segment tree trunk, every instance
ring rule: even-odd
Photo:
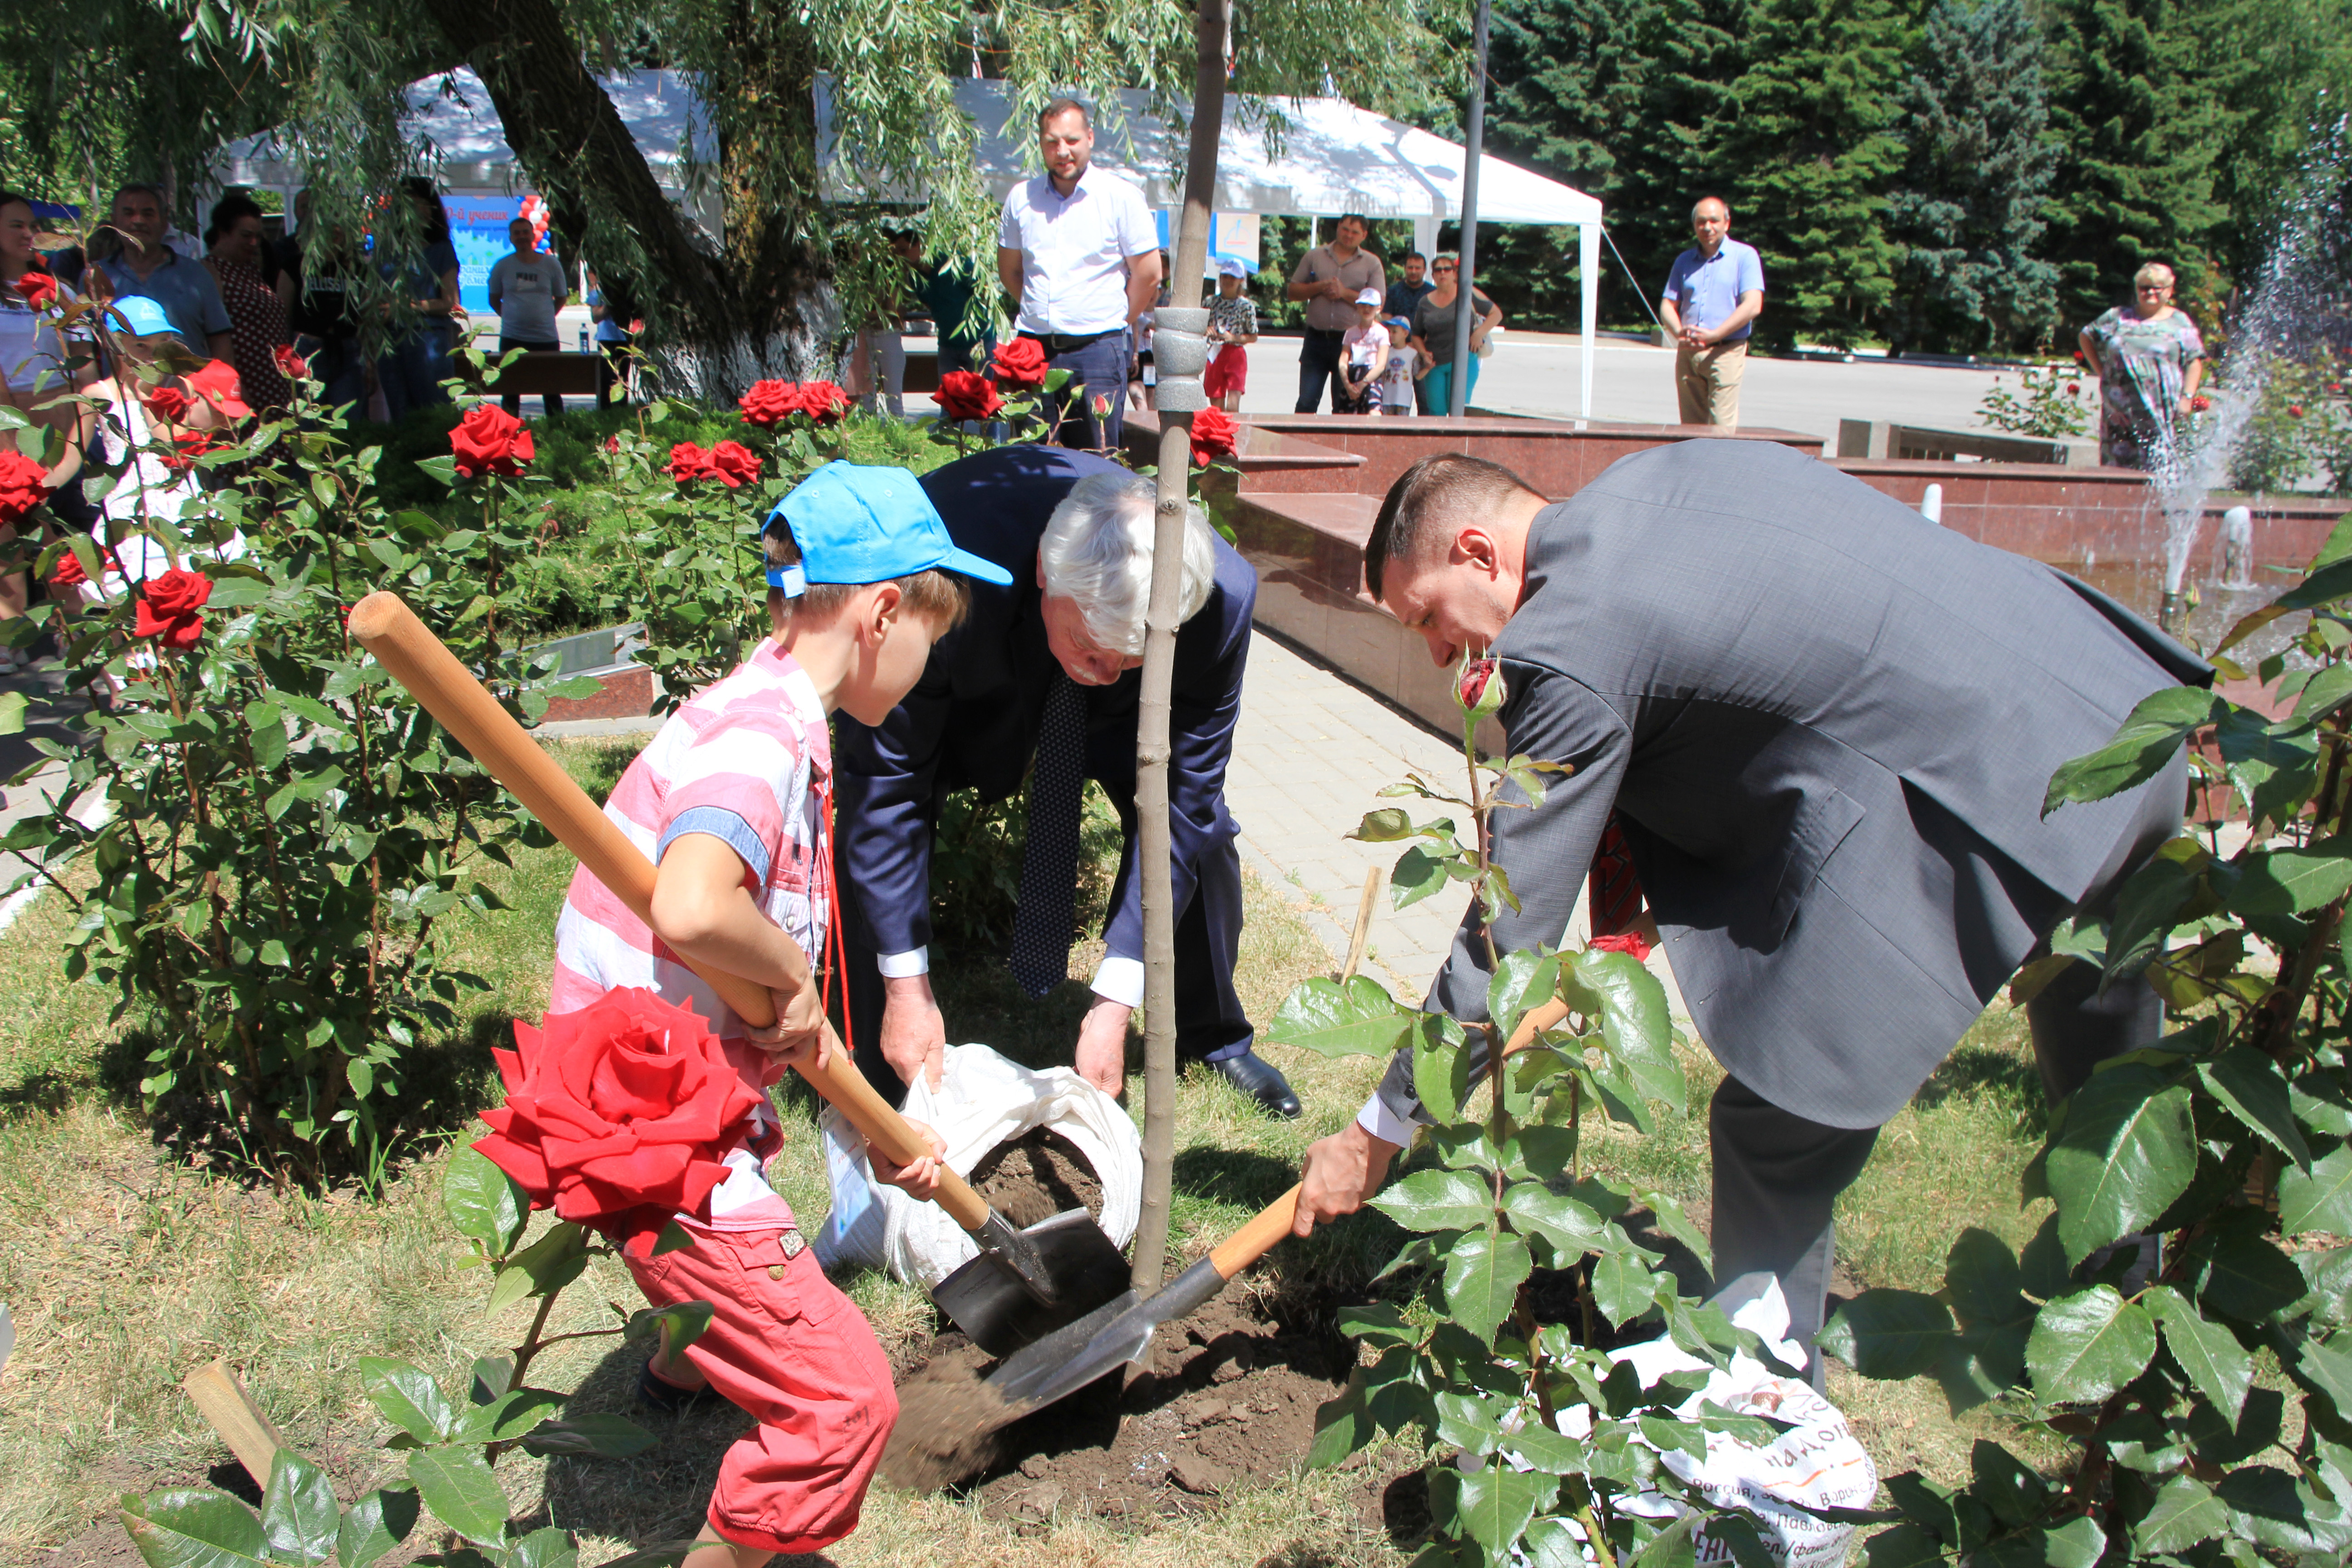
[[[1155,534],[1139,719],[1137,796],[1139,818],[1139,858],[1143,875],[1146,1035],[1146,1101],[1143,1186],[1130,1280],[1139,1293],[1149,1295],[1161,1283],[1170,1225],[1176,1090],[1174,928],[1169,795],[1171,695],[1182,579],[1192,415],[1162,410]],[[1170,305],[1194,310],[1200,305],[1225,93],[1225,0],[1198,0],[1196,82],[1182,214],[1170,281]]]

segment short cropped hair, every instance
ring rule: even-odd
[[[1418,260],[1426,264],[1427,258],[1424,254],[1417,250],[1407,252],[1404,259],[1407,262]]]
[[[1338,226],[1351,221],[1360,225],[1369,235],[1370,228],[1370,220],[1360,213],[1348,213],[1340,216],[1335,222],[1335,233]]]
[[[1093,129],[1090,110],[1085,102],[1074,97],[1059,96],[1050,100],[1040,112],[1037,119],[1037,126],[1041,135],[1050,121],[1065,113],[1075,111],[1080,116],[1082,122],[1089,132]]]
[[[1046,594],[1076,602],[1091,635],[1104,649],[1131,658],[1142,653],[1155,542],[1157,488],[1155,480],[1127,473],[1096,473],[1080,479],[1053,512],[1041,542],[1040,553]],[[1179,622],[1188,621],[1205,605],[1213,584],[1215,538],[1200,506],[1187,502]]]
[[[904,611],[931,621],[942,633],[961,623],[970,606],[970,584],[961,577],[937,568],[890,581],[900,589]],[[838,612],[864,584],[808,584],[801,595],[786,600],[781,589],[770,588],[767,601],[772,614],[808,615],[813,621],[826,619]],[[764,560],[771,569],[798,565],[803,557],[788,522],[779,517],[769,524],[762,539]]]
[[[1703,195],[1695,202],[1691,211],[1691,217],[1696,220],[1699,207],[1711,201],[1723,207],[1727,223],[1730,221],[1732,211],[1727,202],[1722,197],[1711,194]]]
[[[1517,493],[1542,494],[1511,470],[1486,459],[1444,452],[1418,459],[1389,488],[1362,552],[1366,583],[1376,601],[1384,598],[1384,574],[1389,563],[1412,560],[1449,529],[1492,513]]]
[[[246,217],[262,218],[266,216],[257,202],[247,195],[232,193],[216,203],[212,211],[210,224],[203,238],[208,246],[216,242],[220,235]]]
[[[2151,261],[2141,266],[2133,275],[2133,282],[2136,288],[2145,286],[2156,281],[2159,273],[2168,284],[2177,286],[2178,279],[2173,268],[2162,262]]]

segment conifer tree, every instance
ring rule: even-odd
[[[1888,206],[1888,223],[1900,250],[1889,336],[1895,346],[1961,353],[2032,348],[2051,335],[2056,312],[2056,268],[2038,254],[2044,205],[2057,153],[2045,140],[2047,111],[2041,30],[2022,0],[1935,0],[1902,100],[1908,159]]]

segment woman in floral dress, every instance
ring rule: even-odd
[[[2205,353],[2197,325],[2171,303],[2176,277],[2168,267],[2151,262],[2135,273],[2135,306],[2110,310],[2084,330],[2079,340],[2086,363],[2101,383],[2101,460],[2104,465],[2154,470],[2185,434],[2184,419],[2204,373]]]

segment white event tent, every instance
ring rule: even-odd
[[[1331,217],[1349,213],[1414,222],[1418,249],[1432,251],[1439,223],[1458,218],[1466,151],[1462,146],[1334,98],[1267,100],[1238,95],[1228,100],[1213,208],[1219,214]],[[467,211],[466,196],[512,201],[524,193],[519,169],[486,88],[470,68],[419,79],[405,89],[410,133],[435,155],[460,230],[479,230],[478,242],[459,247],[467,279],[504,248],[504,225],[515,207]],[[1598,199],[1490,154],[1479,163],[1479,221],[1575,227],[1579,230],[1580,355],[1580,416],[1590,417],[1602,208]],[[690,163],[715,160],[715,138],[684,73],[658,70],[599,77],[660,184],[709,227],[716,216],[688,196]],[[1121,92],[1118,114],[1097,116],[1097,163],[1138,182],[1153,208],[1168,213],[1180,205],[1184,142],[1173,127],[1150,112],[1144,92]],[[1013,125],[1007,84],[987,79],[961,79],[955,98],[979,132],[979,174],[998,197],[1037,172],[1035,140],[1027,124]],[[217,183],[279,190],[289,199],[305,177],[289,152],[265,132],[223,145],[211,163]],[[830,200],[922,200],[923,192],[885,189],[857,179],[834,157],[829,84],[821,79],[815,89],[819,141]]]

